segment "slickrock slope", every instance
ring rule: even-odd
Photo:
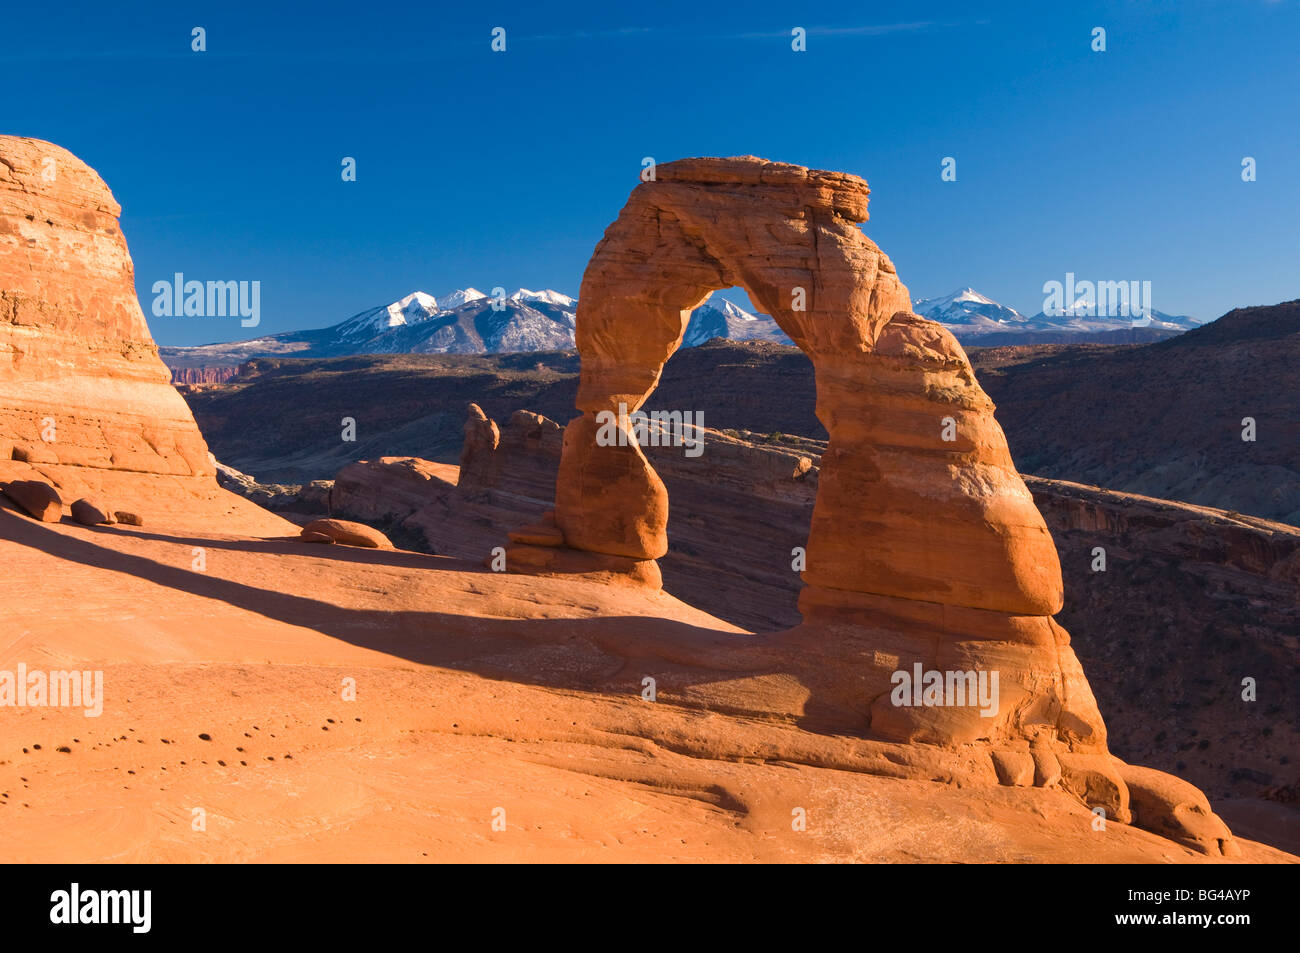
[[[99,495],[145,515],[170,510],[197,520],[239,519],[272,526],[278,522],[217,488],[206,445],[185,402],[169,383],[170,375],[160,360],[135,295],[132,264],[117,220],[121,209],[98,174],[66,150],[38,140],[0,136],[0,482],[33,478],[53,483],[68,504],[80,496]]]
[[[0,857],[4,862],[359,861],[850,861],[1199,863],[1216,859],[1144,830],[1113,822],[1099,832],[1084,806],[1061,790],[944,784],[952,769],[916,745],[912,758],[934,773],[919,781],[870,743],[808,730],[787,717],[742,717],[690,704],[700,677],[654,654],[667,643],[749,638],[660,592],[489,572],[479,563],[398,551],[362,550],[242,536],[44,524],[0,510],[0,562],[21,599],[5,603],[11,637],[0,650],[0,670],[42,667],[103,672],[103,714],[88,719],[79,708],[6,708],[0,726]],[[1296,857],[1241,840],[1243,862],[1294,862]],[[196,542],[207,547],[206,571],[191,567]],[[657,701],[643,700],[645,677],[658,679]],[[788,682],[774,671],[768,688],[782,695]],[[791,823],[802,808],[807,830]]]
[[[666,589],[684,601],[752,631],[768,631],[797,624],[798,573],[792,569],[792,548],[805,545],[816,493],[821,445],[809,440],[810,451],[758,446],[743,439],[707,430],[707,451],[695,459],[684,457],[680,449],[665,446],[646,449],[675,503],[669,526],[670,552],[660,561]],[[538,522],[552,506],[564,428],[546,417],[520,410],[499,427],[495,446],[475,440],[468,425],[462,467],[406,457],[386,457],[345,466],[334,479],[328,505],[335,513],[372,523],[416,550],[477,560],[503,542],[501,528]],[[269,496],[274,488],[245,487],[253,500]],[[284,504],[312,512],[293,499]]]

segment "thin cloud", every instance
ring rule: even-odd
[[[872,36],[903,32],[917,32],[934,28],[953,26],[955,24],[938,24],[931,21],[839,27],[811,27],[805,28],[808,36],[832,37],[837,36]],[[769,39],[790,36],[789,30],[788,31],[734,34],[730,37],[746,39],[755,38]]]

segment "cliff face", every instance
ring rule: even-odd
[[[66,150],[37,140],[0,136],[0,480],[41,480],[56,486],[66,500],[100,492],[130,508],[151,511],[163,506],[192,507],[196,501],[215,501],[219,493],[206,445],[186,403],[170,384],[170,375],[159,358],[136,297],[131,260],[118,221],[120,208],[98,174]]]
[[[1300,744],[1300,691],[1291,677],[1300,654],[1300,531],[1294,527],[1206,508],[1040,478],[1026,479],[1060,549],[1066,581],[1066,604],[1059,618],[1071,629],[1112,732],[1114,746],[1122,757],[1162,767],[1193,781],[1213,797],[1253,797],[1296,785],[1297,768],[1292,759]],[[1114,725],[1133,726],[1115,738]],[[1104,549],[1104,571],[1098,559],[1097,547]]]
[[[223,383],[235,377],[239,371],[239,367],[227,366],[203,366],[199,367],[170,367],[171,379],[174,384],[212,384]]]

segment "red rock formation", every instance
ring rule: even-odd
[[[615,443],[598,440],[602,415],[634,412],[643,405],[685,332],[690,312],[716,290],[738,285],[810,356],[817,376],[817,415],[830,434],[809,536],[800,626],[752,645],[698,648],[691,662],[733,668],[783,659],[807,691],[800,712],[836,729],[864,731],[881,740],[950,746],[983,745],[999,751],[988,772],[1005,784],[1057,784],[1121,822],[1131,818],[1123,764],[1108,754],[1104,722],[1065,631],[1050,617],[1062,607],[1063,585],[1055,547],[960,345],[945,328],[910,313],[910,297],[889,260],[856,226],[867,218],[868,186],[860,178],[747,158],[686,160],[659,166],[657,180],[640,184],[593,254],[582,283],[575,335],[582,361],[577,418],[567,425],[555,496],[555,521],[566,546],[513,546],[509,567],[523,572],[622,571],[652,585],[660,578],[653,562],[667,551],[668,493],[630,431]],[[897,675],[914,671],[999,677],[995,710],[968,703],[911,704],[895,692]],[[1215,818],[1219,837],[1195,836],[1216,853],[1231,837]]]
[[[44,479],[58,487],[65,498],[101,495],[145,512],[171,508],[180,512],[230,510],[232,499],[218,489],[206,445],[183,398],[172,388],[136,298],[132,263],[118,221],[120,207],[97,173],[66,150],[39,140],[0,136],[0,480]]]
[[[20,509],[41,522],[58,522],[62,516],[62,500],[57,491],[47,483],[37,480],[15,480],[3,485],[4,495],[17,504]]]
[[[83,498],[73,502],[70,508],[70,514],[75,521],[84,525],[112,524],[116,522],[111,510],[100,501]]]
[[[658,167],[658,181],[640,185],[595,252],[584,277],[576,341],[583,359],[578,405],[585,415],[568,426],[570,443],[557,485],[557,521],[573,549],[648,560],[664,554],[666,493],[636,445],[600,447],[594,439],[598,412],[640,408],[682,337],[689,312],[715,289],[740,284],[813,359],[819,386],[818,413],[831,435],[809,547],[808,583],[817,589],[895,596],[1005,612],[1048,615],[1062,604],[1059,568],[1049,535],[1010,459],[1001,431],[958,343],[939,326],[908,313],[909,297],[889,260],[856,226],[866,219],[867,185],[856,177],[747,159],[687,160]],[[942,439],[948,417],[952,440]]]
[[[300,535],[305,542],[334,542],[339,544],[369,548],[392,549],[393,545],[383,533],[361,523],[335,519],[320,519],[309,522],[302,529]]]

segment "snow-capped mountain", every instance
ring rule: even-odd
[[[561,293],[550,290],[535,292],[521,288],[509,296],[509,300],[526,301],[539,301],[576,311],[577,300]]]
[[[758,340],[789,345],[793,343],[770,316],[753,314],[724,299],[713,298],[692,313],[683,341],[682,347],[695,347],[717,337],[737,341]]]
[[[912,306],[915,313],[941,323],[956,334],[958,330],[971,335],[1013,330],[1024,330],[1028,319],[1014,309],[1003,305],[983,295],[968,287],[941,297],[916,300]]]
[[[1174,316],[1152,309],[1143,317],[1096,315],[1097,305],[1082,296],[1074,306],[1051,314],[1042,312],[1028,317],[979,293],[968,287],[944,296],[914,301],[913,309],[916,313],[942,324],[962,342],[987,344],[1000,342],[1029,343],[1034,341],[1069,339],[1074,335],[1093,335],[1147,328],[1147,333],[1170,335],[1199,326],[1203,321],[1183,315]]]
[[[458,290],[448,295],[435,299],[438,311],[448,311],[453,310],[465,304],[485,298],[487,295],[471,287],[464,289]],[[515,294],[522,294],[522,289]],[[420,291],[415,295],[423,295]]]
[[[235,365],[256,356],[275,356],[306,358],[334,357],[371,353],[491,353],[565,349],[573,347],[576,300],[557,291],[520,289],[507,296],[502,290],[494,297],[471,287],[437,297],[418,290],[390,304],[364,310],[331,327],[290,332],[244,341],[189,347],[161,347],[162,358],[172,367]]]
[[[363,311],[337,326],[339,337],[345,339],[369,339],[376,334],[390,329],[417,324],[437,315],[453,311],[462,306],[488,297],[473,287],[459,290],[440,298],[418,291],[388,305]],[[524,294],[522,289],[516,295]],[[516,300],[513,295],[510,300]]]
[[[1030,319],[1036,329],[1058,331],[1069,331],[1086,333],[1134,328],[1150,328],[1175,332],[1185,331],[1203,324],[1203,320],[1184,315],[1171,315],[1153,308],[1147,308],[1143,314],[1136,316],[1112,316],[1098,313],[1098,307],[1090,297],[1079,297],[1073,306],[1050,313],[1040,312]]]

